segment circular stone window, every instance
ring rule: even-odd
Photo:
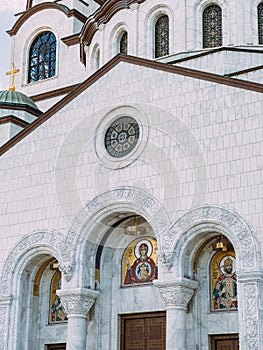
[[[140,129],[138,124],[134,118],[126,116],[119,118],[113,122],[111,124],[107,130],[105,136],[105,147],[109,155],[115,158],[119,158],[123,157],[127,155],[134,149],[138,142],[140,134]]]

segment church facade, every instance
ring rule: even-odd
[[[7,350],[220,350],[224,349],[259,350],[263,349],[262,185],[263,95],[263,2],[259,0],[162,0],[58,0],[52,1],[26,0],[24,12],[17,14],[13,27],[8,32],[12,40],[12,62],[10,90],[0,92],[0,164],[1,170],[0,193],[0,349]]]

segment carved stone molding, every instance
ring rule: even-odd
[[[176,242],[178,242],[183,235],[192,228],[197,226],[199,224],[214,224],[223,227],[233,235],[240,244],[241,251],[237,252],[240,257],[241,268],[246,270],[259,269],[259,260],[257,252],[257,245],[255,236],[248,224],[235,212],[231,210],[217,206],[206,205],[206,206],[199,207],[191,210],[178,219],[165,234],[162,240],[162,249],[160,253],[160,258],[167,264],[171,264],[171,258],[175,248]]]
[[[59,260],[60,263],[63,263],[61,256],[61,251],[64,251],[64,256],[65,260],[70,260],[71,254],[71,246],[64,243],[64,238],[62,234],[56,232],[50,231],[37,231],[24,237],[18,242],[10,253],[5,262],[2,272],[0,284],[0,297],[4,296],[9,295],[11,287],[12,279],[13,274],[12,273],[19,264],[20,259],[24,258],[25,254],[39,247],[45,247],[44,249],[52,255]]]
[[[167,308],[177,308],[186,310],[189,303],[194,294],[194,290],[198,287],[198,282],[196,281],[184,279],[185,280],[176,281],[172,282],[160,281],[156,280],[154,283],[155,286],[159,288],[160,294],[165,303]]]
[[[169,217],[159,202],[149,193],[140,189],[126,186],[113,189],[99,195],[88,203],[80,212],[75,219],[66,238],[66,245],[75,247],[78,239],[83,227],[89,220],[89,219],[94,220],[94,215],[104,208],[110,207],[112,205],[122,205],[126,203],[143,214],[144,212],[146,217],[152,217],[159,229],[159,234],[163,234],[168,228],[170,224]]]
[[[244,321],[246,326],[244,327],[245,331],[244,337],[246,340],[248,350],[257,350],[261,349],[260,342],[259,328],[260,326],[258,311],[258,297],[259,295],[258,290],[258,286],[254,283],[249,283],[244,285],[243,289],[244,291],[244,296],[243,300],[244,304],[244,313],[246,316]]]
[[[79,289],[65,290],[57,290],[57,292],[58,296],[59,296],[68,316],[77,315],[85,316],[86,317],[89,311],[95,302],[99,292],[94,290],[81,288],[77,288]]]

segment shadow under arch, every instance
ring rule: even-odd
[[[0,335],[0,349],[15,349],[19,347],[17,333],[22,332],[21,327],[22,313],[22,307],[26,307],[29,299],[27,297],[27,304],[23,302],[25,292],[23,286],[23,282],[30,286],[33,282],[36,274],[41,265],[52,258],[56,259],[63,267],[63,257],[64,237],[60,232],[46,231],[37,231],[25,236],[17,243],[8,256],[4,264],[0,279]]]
[[[116,219],[111,219],[114,221],[107,221],[109,217],[122,213],[140,215],[150,224],[152,228],[161,250],[162,238],[170,223],[168,215],[159,202],[149,193],[141,189],[127,186],[122,186],[102,193],[86,204],[76,217],[68,233],[66,240],[66,244],[72,246],[72,252],[71,261],[75,261],[76,265],[76,270],[78,270],[79,278],[83,278],[84,274],[84,267],[82,262],[91,259],[90,267],[94,270],[95,264],[95,258],[96,250],[100,243],[104,235],[109,229]],[[119,239],[118,244],[121,245],[123,241]]]
[[[174,266],[179,277],[185,274],[189,276],[195,254],[202,243],[210,237],[212,238],[221,235],[225,236],[232,244],[236,253],[237,259],[237,270],[243,273],[249,273],[250,271],[257,272],[261,271],[260,255],[259,244],[255,235],[246,221],[237,213],[233,210],[218,206],[212,205],[207,205],[191,209],[174,223],[169,230],[167,235],[169,238],[169,247],[166,243],[166,250],[168,254],[170,267]],[[191,251],[190,257],[187,250]]]

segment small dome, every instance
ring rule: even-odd
[[[40,112],[37,106],[29,97],[22,93],[17,91],[3,90],[5,91],[0,91],[0,106],[6,108],[10,107],[12,110],[12,106],[27,107],[32,110]]]

